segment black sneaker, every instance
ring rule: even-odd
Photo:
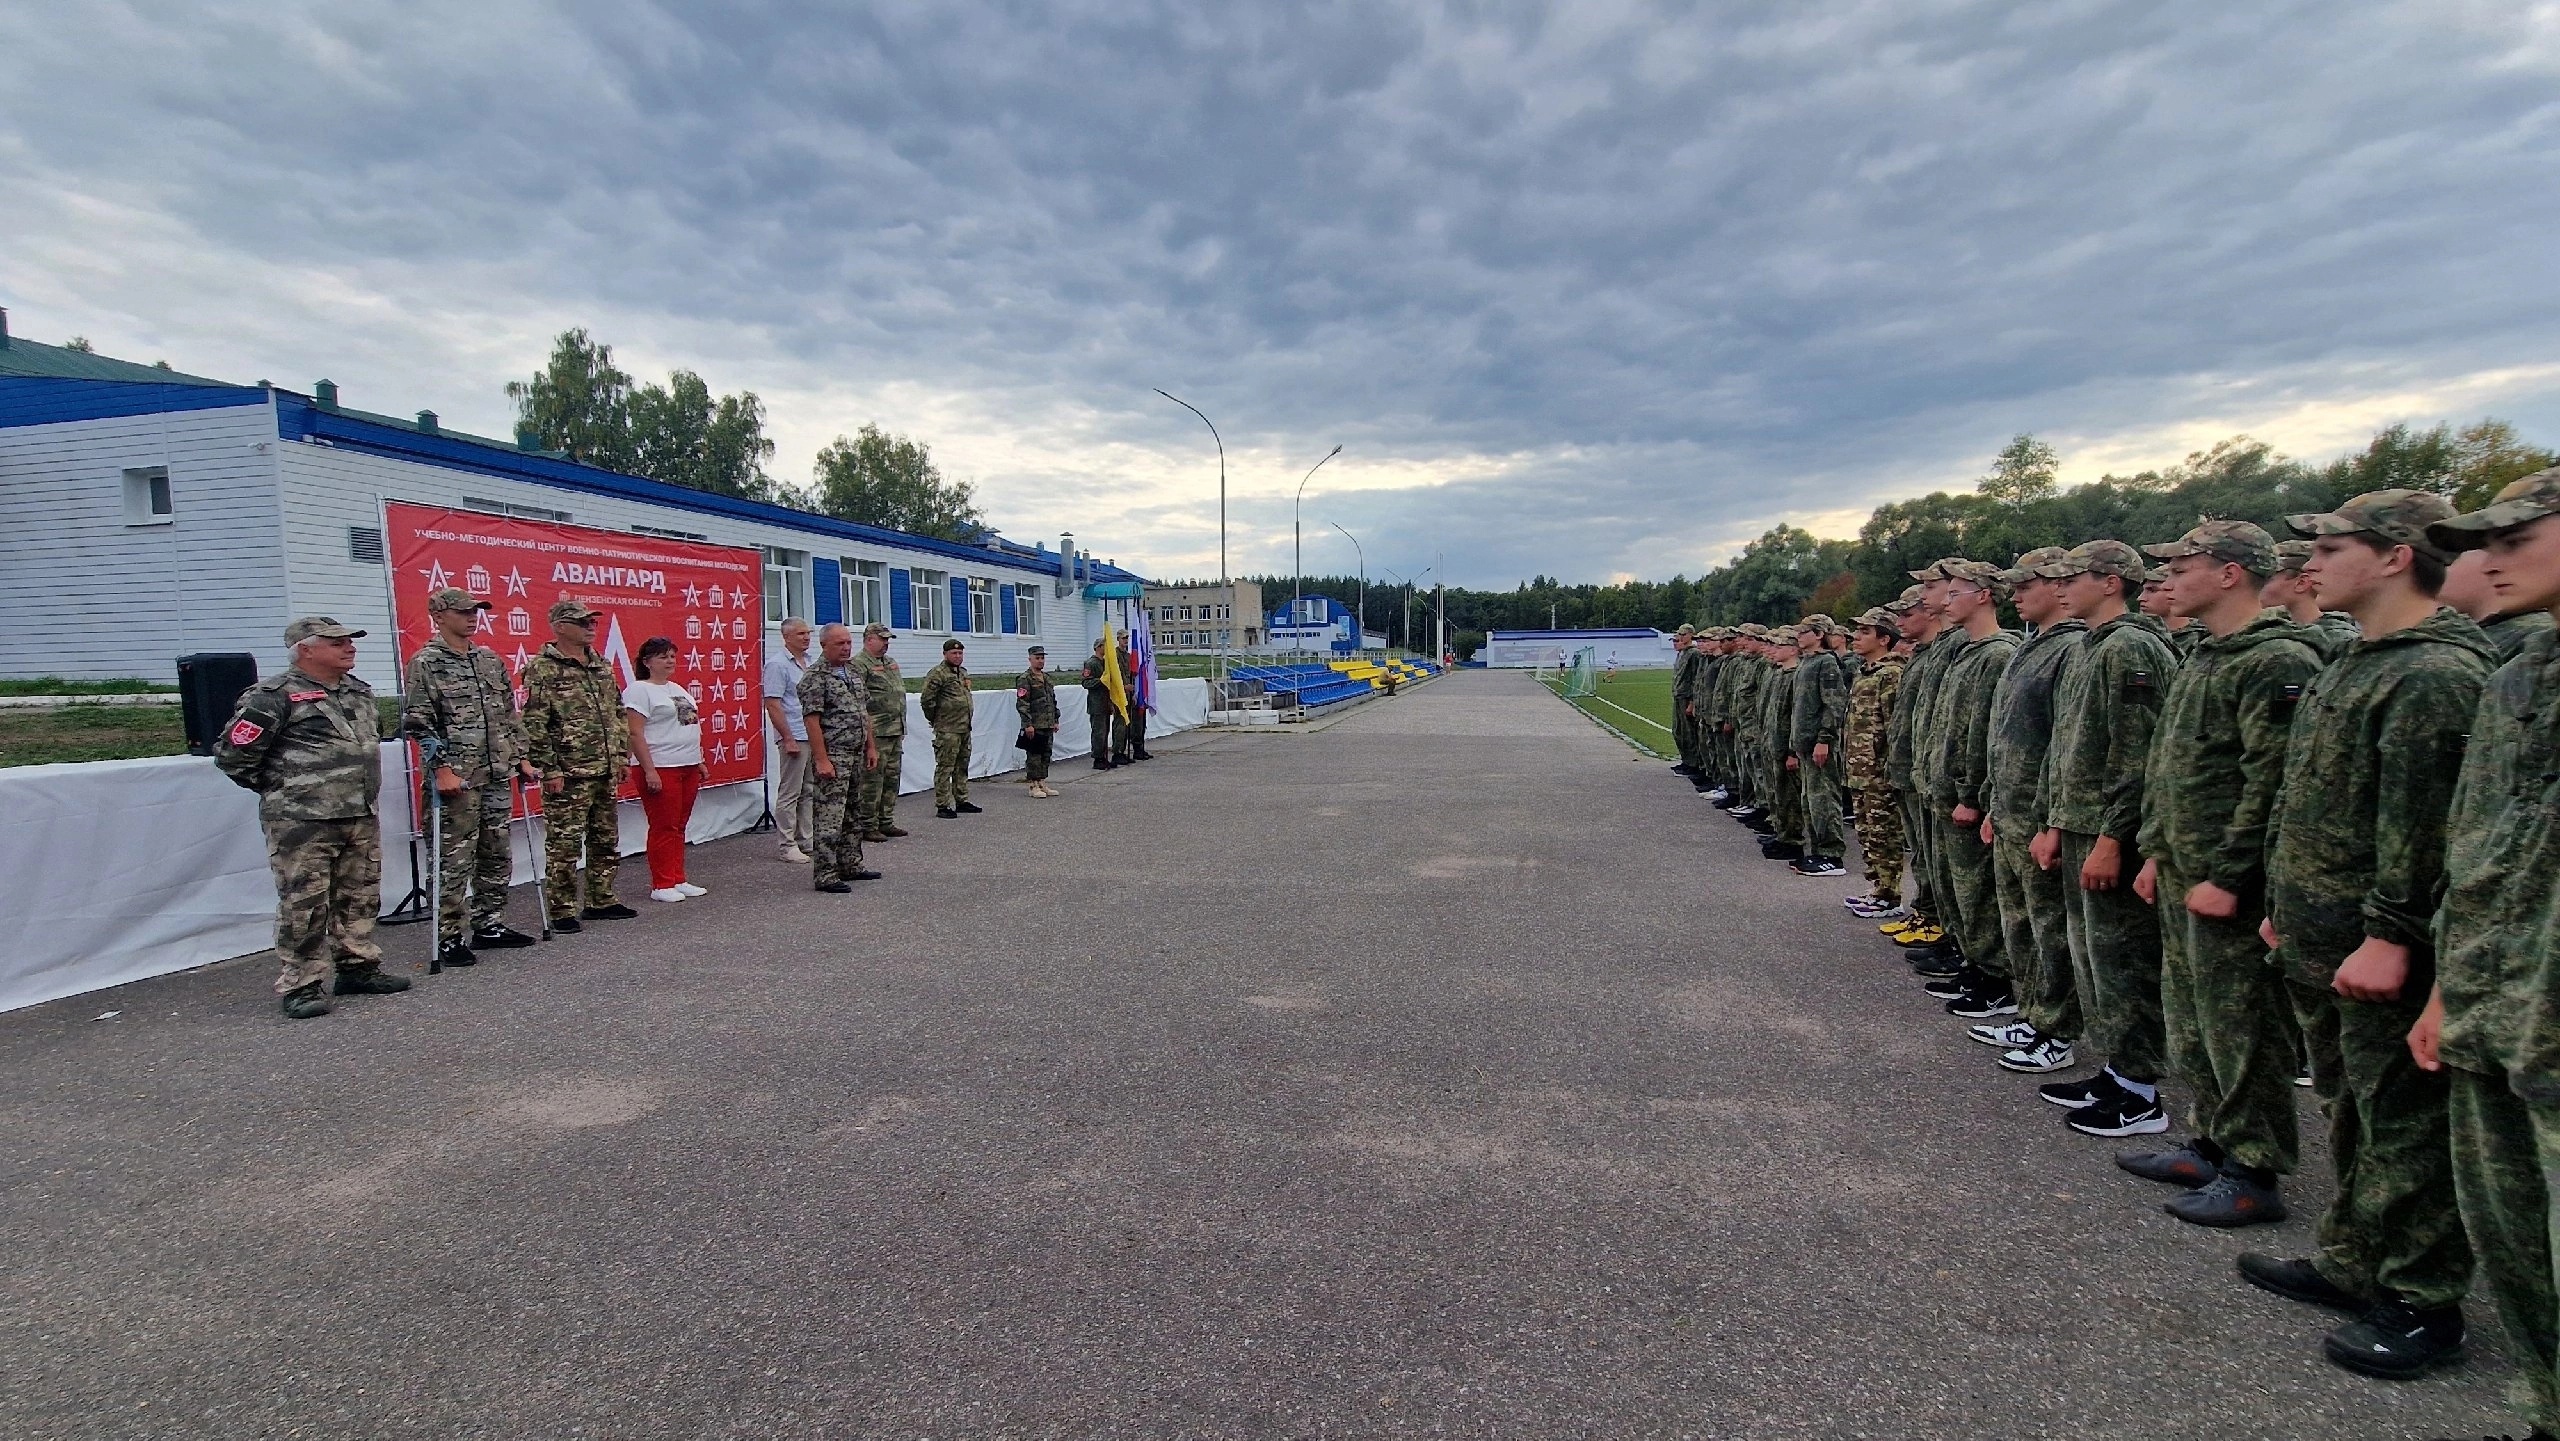
[[[1846,873],[1845,867],[1836,860],[1825,857],[1814,857],[1794,863],[1790,868],[1799,874],[1810,877],[1825,877],[1838,876]]]
[[[2212,1182],[2166,1202],[2163,1209],[2176,1219],[2199,1225],[2226,1229],[2284,1221],[2289,1214],[2278,1190],[2233,1167],[2224,1169]]]
[[[476,966],[477,958],[471,948],[459,940],[446,945],[438,955],[438,964],[443,968]]]
[[[619,920],[636,918],[639,913],[634,909],[626,905],[616,903],[605,906],[587,906],[581,913],[585,920]]]
[[[2067,1127],[2083,1134],[2102,1137],[2117,1137],[2162,1133],[2169,1129],[2169,1120],[2156,1095],[2147,1099],[2123,1087],[2116,1087],[2112,1096],[2097,1101],[2087,1107],[2074,1109],[2066,1118]]]
[[[2294,1301],[2355,1313],[2367,1312],[2371,1304],[2366,1299],[2331,1282],[2308,1259],[2287,1259],[2246,1251],[2235,1259],[2236,1270],[2251,1284]]]
[[[983,814],[983,809],[970,802],[962,801],[954,809],[961,814]]]
[[[538,938],[517,931],[500,921],[474,931],[470,943],[474,949],[509,949],[529,947],[539,944]]]
[[[955,819],[959,817],[960,812],[950,807],[937,807],[935,811],[936,818]]]
[[[851,885],[845,881],[838,880],[813,881],[813,889],[818,892],[832,894],[845,894],[851,891]]]
[[[551,924],[551,928],[555,934],[578,934],[583,928],[582,922],[575,916],[553,917]]]
[[[284,1016],[291,1019],[309,1019],[331,1014],[333,1007],[325,994],[322,983],[312,982],[284,994],[280,999],[280,1008]]]
[[[408,978],[384,973],[378,965],[339,965],[335,979],[334,992],[338,995],[365,994],[393,994],[409,990],[413,984]]]
[[[2114,1159],[2119,1168],[2143,1179],[2193,1188],[2210,1185],[2221,1173],[2221,1152],[2210,1142],[2199,1137],[2168,1151],[2122,1152]]]
[[[1972,988],[1967,978],[1960,974],[1929,980],[1922,988],[1924,993],[1941,1002],[1952,1002],[1969,995]]]
[[[1974,1019],[2018,1014],[2018,1005],[2010,987],[2004,984],[1992,991],[1973,990],[1948,1002],[1946,1009],[1949,1014]]]
[[[1949,950],[1930,949],[1911,959],[1914,974],[1935,980],[1954,978],[1963,975],[1966,969],[1960,953]]]
[[[2396,1299],[2381,1300],[2357,1320],[2335,1330],[2324,1340],[2324,1352],[2332,1362],[2360,1374],[2382,1379],[2413,1380],[2433,1368],[2462,1359],[2465,1325],[2459,1306],[2421,1310]]]
[[[1685,763],[1674,763],[1669,768],[1673,773],[1685,776],[1695,776],[1697,772],[1695,768]]]
[[[854,881],[876,880],[882,878],[882,873],[872,869],[857,869],[847,874],[846,880]]]
[[[2038,1095],[2047,1102],[2074,1111],[2090,1107],[2115,1096],[2119,1090],[2107,1074],[2102,1072],[2083,1080],[2048,1083],[2038,1087]]]

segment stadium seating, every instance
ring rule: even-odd
[[[1365,659],[1312,663],[1238,665],[1230,673],[1236,679],[1262,682],[1265,693],[1284,705],[1291,703],[1281,697],[1293,697],[1299,709],[1317,709],[1370,695],[1391,667],[1397,675],[1399,684],[1411,684],[1441,673],[1441,667],[1413,657],[1382,662]]]

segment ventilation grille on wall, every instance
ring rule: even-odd
[[[352,525],[348,530],[348,547],[351,560],[361,563],[378,564],[385,560],[385,539],[382,529]]]

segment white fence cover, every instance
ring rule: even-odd
[[[271,944],[275,896],[254,796],[223,778],[208,757],[165,758],[0,769],[0,873],[12,878],[0,895],[0,956],[0,1012],[263,950]],[[404,746],[383,747],[384,905],[393,907],[412,887]],[[1020,768],[1016,715],[1010,690],[976,692],[970,775],[993,776]],[[699,843],[749,829],[765,814],[765,786],[731,785],[702,791],[688,830]],[[1205,725],[1209,690],[1204,680],[1161,681],[1150,735]],[[933,770],[930,729],[912,696],[899,782],[902,793],[930,790]],[[1062,686],[1058,758],[1090,754],[1091,739],[1079,686]],[[621,807],[622,852],[636,854],[645,844],[645,824],[637,802]],[[527,825],[514,826],[515,881],[529,881],[535,861]]]

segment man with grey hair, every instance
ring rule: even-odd
[[[809,863],[811,793],[807,784],[809,772],[808,736],[798,694],[799,683],[809,667],[810,623],[797,617],[784,620],[779,628],[784,652],[767,657],[761,676],[766,717],[773,730],[778,767],[774,803],[774,818],[784,862]]]

